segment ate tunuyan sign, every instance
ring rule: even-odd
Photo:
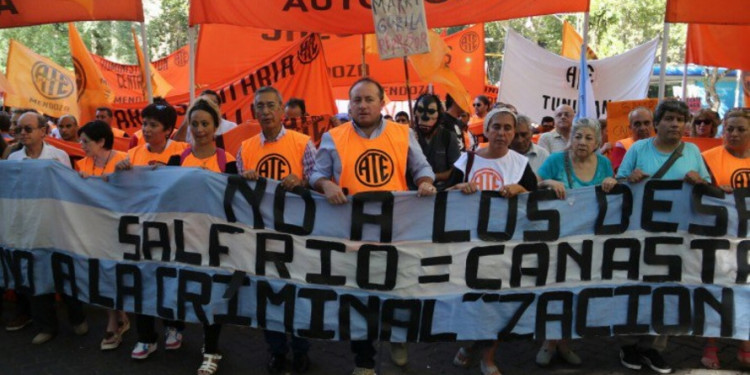
[[[424,0],[373,0],[371,6],[377,39],[378,51],[381,59],[387,59],[425,53],[430,52],[427,24],[425,12]]]
[[[679,181],[652,180],[633,185],[619,184],[609,194],[594,186],[570,191],[562,201],[550,191],[536,191],[506,200],[493,190],[467,195],[457,191],[442,192],[433,197],[417,197],[415,192],[371,192],[349,197],[349,203],[333,207],[321,195],[304,189],[288,192],[273,180],[248,181],[240,177],[181,167],[141,168],[110,175],[108,180],[85,178],[53,161],[0,161],[0,173],[7,188],[0,190],[0,285],[28,294],[63,293],[92,304],[142,314],[194,322],[235,324],[289,332],[304,337],[339,340],[430,341],[481,340],[518,336],[549,339],[636,334],[696,335],[747,340],[750,335],[750,257],[748,189],[737,189],[730,195],[708,185],[691,186]]]

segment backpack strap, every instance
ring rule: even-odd
[[[674,150],[670,156],[655,174],[650,178],[655,179],[661,179],[668,171],[674,164],[678,158],[682,156],[682,152],[685,146],[685,142],[681,142],[681,144]]]
[[[567,151],[564,151],[564,167],[569,187],[571,189],[573,188],[572,171],[572,167],[570,159],[570,157]]]
[[[189,147],[185,149],[180,156],[180,165],[182,165],[187,157],[191,154],[193,148]]]
[[[473,151],[467,151],[467,162],[465,171],[464,176],[464,181],[462,182],[467,182],[469,181],[469,177],[474,161],[475,156],[475,152]]]
[[[226,154],[225,150],[221,148],[217,148],[216,151],[217,160],[218,166],[221,172],[226,172],[226,167],[227,161]]]

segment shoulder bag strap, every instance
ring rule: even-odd
[[[650,178],[655,179],[659,179],[663,177],[674,164],[678,158],[682,156],[682,152],[685,146],[685,142],[681,142],[681,144],[674,150],[670,156],[655,174]]]

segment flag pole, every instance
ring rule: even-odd
[[[146,33],[146,25],[144,21],[141,25],[141,36],[143,43],[144,67],[145,76],[144,79],[146,84],[147,94],[147,98],[149,103],[153,103],[153,91],[151,78],[150,65],[150,61],[149,51]]]
[[[684,67],[682,81],[682,98],[683,102],[687,103],[687,82],[688,64],[687,59],[684,64]]]
[[[666,59],[668,45],[669,35],[669,23],[665,22],[664,25],[662,38],[662,43],[660,71],[658,93],[658,100],[660,101],[664,98],[665,94],[665,85],[666,63],[667,57]]]
[[[736,108],[740,107],[740,93],[743,91],[741,90],[742,84],[742,70],[737,69],[736,72],[737,76],[736,80],[735,95],[734,107]],[[745,106],[750,106],[750,104],[746,103],[745,102]]]
[[[189,48],[189,98],[191,105],[195,99],[195,84],[196,50],[195,40],[196,40],[196,25],[188,28]]]
[[[366,62],[366,36],[365,34],[361,34],[361,68],[363,77],[368,77],[368,74]]]
[[[405,83],[409,108],[409,113],[412,113],[413,109],[412,104],[412,100],[410,90],[409,76],[408,69],[407,57],[405,55],[403,58],[405,77]]]

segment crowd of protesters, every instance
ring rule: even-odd
[[[162,98],[142,109],[142,130],[133,135],[129,152],[113,150],[113,138],[127,135],[112,128],[112,110],[98,107],[95,120],[80,126],[75,116],[65,115],[53,121],[30,109],[13,109],[10,114],[0,111],[0,155],[7,160],[53,159],[78,171],[82,178],[97,178],[139,166],[158,165],[200,168],[219,173],[239,174],[249,180],[263,178],[279,180],[284,189],[307,188],[320,192],[331,205],[345,204],[353,194],[371,190],[416,191],[418,197],[428,197],[445,190],[457,190],[466,195],[492,189],[507,198],[538,189],[550,189],[562,200],[570,189],[599,185],[607,192],[621,182],[638,183],[647,179],[683,180],[691,184],[712,184],[727,192],[747,186],[731,178],[733,171],[750,168],[750,112],[746,109],[731,109],[722,120],[716,112],[704,108],[692,116],[683,101],[662,100],[655,111],[640,106],[629,113],[630,137],[606,143],[606,131],[599,119],[575,118],[574,108],[561,104],[551,116],[534,120],[520,113],[511,104],[493,103],[485,96],[475,98],[472,115],[460,107],[449,95],[443,100],[432,93],[418,96],[410,112],[397,112],[393,122],[384,116],[384,91],[378,82],[365,78],[350,86],[348,113],[332,117],[333,127],[323,135],[317,148],[309,136],[283,126],[283,119],[307,116],[304,99],[290,97],[285,103],[280,92],[269,86],[255,91],[253,110],[262,131],[243,142],[235,156],[215,144],[215,137],[238,126],[221,117],[220,97],[207,89],[192,103],[178,131],[176,110]],[[39,345],[53,339],[58,332],[54,295],[28,296],[18,292],[12,319],[4,323],[8,332],[31,326],[38,331],[31,344]],[[621,338],[620,357],[622,365],[633,370],[647,367],[661,374],[673,371],[661,354],[668,343],[668,336],[629,336]],[[287,354],[292,351],[292,371],[303,374],[311,365],[307,354],[311,343],[303,338],[266,330],[265,338],[269,348],[268,373],[277,374],[287,371]],[[363,184],[352,175],[353,161],[367,149],[375,147],[397,159],[393,178],[377,189]],[[468,366],[476,357],[482,375],[499,375],[502,366],[496,362],[497,341],[480,341],[459,349],[452,361],[457,366]],[[136,314],[133,319],[138,338],[130,357],[143,361],[159,347],[154,317]],[[216,374],[222,357],[219,348],[221,324],[204,325],[203,359],[197,375]],[[555,356],[574,366],[586,361],[573,350],[569,340],[548,340],[541,343],[535,362],[547,367]],[[130,327],[132,317],[122,311],[111,310],[101,344],[101,350],[116,350]],[[371,340],[351,341],[355,375],[374,374],[376,350]],[[79,301],[62,295],[74,333],[82,335],[88,332],[84,305]],[[179,350],[185,323],[178,321],[164,321],[164,350]],[[69,155],[46,141],[50,137],[80,143],[86,157],[72,162]],[[694,144],[681,140],[686,135],[694,137],[723,137],[723,145],[701,153]],[[715,340],[708,339],[700,362],[709,369],[720,369]],[[281,154],[291,163],[287,171],[259,167],[264,155]],[[400,366],[408,363],[408,345],[394,343],[390,347],[392,361]],[[750,367],[750,341],[742,341],[737,350],[738,362]]]

